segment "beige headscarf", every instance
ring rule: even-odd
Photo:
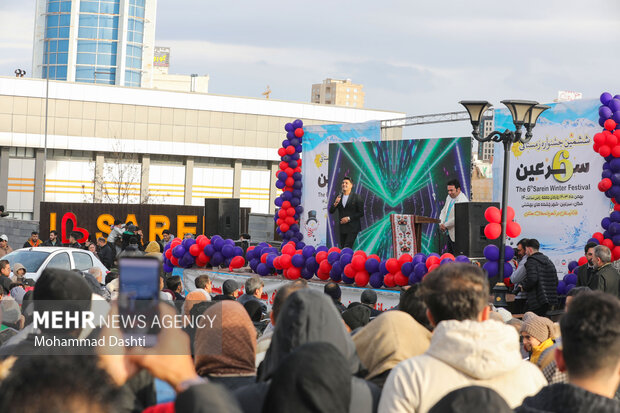
[[[403,311],[385,311],[353,336],[353,340],[356,346],[358,355],[362,362],[369,372],[365,379],[370,379],[396,366],[399,362],[424,353],[430,345],[431,332],[421,325],[408,314]]]

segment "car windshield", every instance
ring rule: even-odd
[[[32,251],[29,250],[25,251],[15,251],[8,254],[1,258],[8,260],[12,268],[17,262],[23,265],[28,273],[36,273],[50,253],[41,251]]]

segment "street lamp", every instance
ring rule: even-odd
[[[517,142],[526,143],[533,137],[532,131],[536,124],[538,118],[549,106],[539,104],[535,101],[521,100],[505,100],[501,101],[510,111],[516,131],[506,130],[504,132],[496,131],[491,132],[488,136],[480,136],[479,128],[481,115],[492,105],[486,101],[462,101],[458,102],[468,111],[473,129],[472,135],[477,141],[482,142],[494,141],[503,143],[504,151],[503,179],[502,192],[501,235],[498,283],[503,283],[507,217],[507,207],[510,145]],[[525,128],[525,136],[522,136],[522,128]]]

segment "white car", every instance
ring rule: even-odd
[[[25,278],[30,278],[36,281],[46,268],[57,268],[69,270],[73,270],[88,271],[91,267],[96,267],[100,269],[104,278],[108,270],[92,252],[75,248],[63,247],[32,247],[15,250],[1,259],[8,260],[12,268],[17,263],[22,264],[26,269]]]

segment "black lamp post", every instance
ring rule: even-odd
[[[498,131],[494,131],[485,137],[480,135],[479,131],[480,119],[483,113],[492,106],[488,101],[460,101],[459,103],[465,107],[469,114],[473,130],[472,134],[475,139],[480,142],[494,141],[503,143],[504,151],[503,179],[502,192],[501,235],[498,283],[503,285],[505,249],[506,239],[508,183],[509,175],[509,162],[510,146],[514,143],[519,142],[526,143],[533,137],[532,130],[535,126],[538,118],[549,106],[539,104],[535,101],[519,100],[504,100],[500,102],[508,108],[511,113],[515,128],[515,132],[507,129],[503,132]],[[497,284],[494,290],[505,298],[505,288],[501,291],[497,291]],[[497,299],[498,293],[495,299],[505,305],[505,299]],[[525,136],[522,136],[521,127],[525,127]]]

